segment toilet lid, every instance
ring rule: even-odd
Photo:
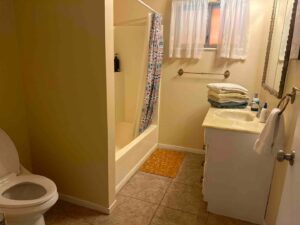
[[[20,166],[19,158],[17,150],[13,142],[7,134],[0,128],[0,178],[12,173],[19,174]]]

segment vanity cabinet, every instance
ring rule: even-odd
[[[257,224],[263,224],[266,210],[272,177],[274,161],[274,157],[272,154],[260,155],[256,153],[253,149],[254,144],[259,134],[252,131],[247,131],[247,124],[243,127],[242,131],[237,128],[244,124],[237,121],[232,125],[226,128],[222,122],[222,126],[218,126],[218,119],[216,116],[215,120],[205,120],[203,125],[205,129],[205,138],[206,152],[204,168],[203,189],[204,200],[208,202],[208,211],[217,214],[239,219]],[[224,123],[226,119],[222,118]],[[251,122],[255,123],[256,119]]]

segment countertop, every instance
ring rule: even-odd
[[[210,107],[208,112],[207,113],[203,123],[202,126],[206,128],[212,128],[226,130],[236,131],[249,133],[260,134],[263,129],[265,125],[265,123],[260,123],[258,118],[256,118],[256,112],[252,112],[248,106],[246,109],[222,109]],[[254,116],[254,120],[252,121],[244,121],[232,119],[225,118],[218,115],[218,114],[223,111],[229,111],[226,113],[229,113],[233,111],[240,111],[248,113]]]

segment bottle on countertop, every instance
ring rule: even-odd
[[[269,104],[265,103],[263,108],[262,109],[260,113],[259,122],[264,123],[266,122],[269,114],[268,109],[268,105]]]
[[[251,111],[258,112],[260,107],[260,101],[258,97],[258,96],[257,92],[254,96],[252,101],[250,105],[251,107]]]
[[[115,54],[114,61],[114,71],[116,72],[120,72],[121,71],[120,66],[120,60],[118,54]]]

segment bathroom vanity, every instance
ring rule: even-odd
[[[248,109],[243,110],[239,109],[224,109],[210,108],[203,123],[205,130],[205,135],[206,155],[204,167],[203,192],[204,199],[208,204],[208,211],[214,213],[258,224],[263,224],[273,172],[274,158],[273,154],[259,155],[253,149],[254,144],[265,124],[260,123],[253,112]]]

